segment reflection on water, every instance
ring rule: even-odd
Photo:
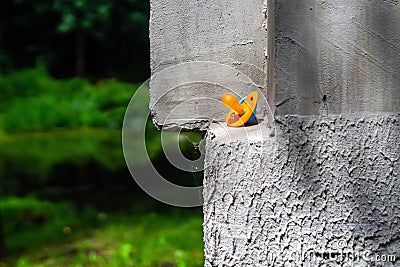
[[[85,202],[94,197],[94,203],[110,205],[110,194],[120,197],[142,197],[147,198],[136,185],[130,175],[125,164],[121,146],[121,132],[116,130],[92,129],[82,129],[78,130],[61,130],[44,133],[11,134],[0,137],[0,186],[2,194],[11,195],[32,195],[48,199],[66,199]],[[175,183],[188,186],[196,186],[202,184],[202,172],[190,173],[182,171],[169,164],[164,155],[157,146],[159,142],[159,135],[154,138],[154,133],[147,145],[153,154],[152,164],[163,177]],[[199,153],[198,148],[192,142],[200,138],[189,132],[188,137],[182,139],[180,146],[183,154],[190,159],[195,159]],[[109,200],[100,201],[103,197]]]
[[[43,190],[47,187],[61,186],[65,187],[72,186],[79,188],[87,184],[97,183],[106,177],[99,176],[99,169],[109,172],[121,170],[125,167],[120,147],[120,132],[107,130],[70,130],[68,131],[56,131],[48,133],[36,133],[16,134],[3,136],[0,141],[0,168],[2,191],[11,194],[26,194],[38,190]]]

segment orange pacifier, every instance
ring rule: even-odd
[[[256,113],[258,94],[255,90],[243,98],[238,102],[235,97],[231,94],[226,94],[222,97],[222,101],[225,105],[231,109],[228,113],[226,117],[226,122],[228,126],[233,127],[238,127],[243,126],[250,123],[256,118]]]

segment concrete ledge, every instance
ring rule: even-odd
[[[218,63],[219,62],[198,61],[179,64],[164,70],[160,71],[153,75],[150,81],[150,103],[149,105],[155,126],[164,130],[173,130],[177,128],[184,128],[188,130],[204,130],[209,126],[211,122],[224,121],[228,110],[222,103],[221,99],[224,94],[229,93],[233,94],[239,99],[245,96],[252,91],[256,91],[260,94],[257,106],[257,116],[261,118],[265,117],[271,113],[264,95],[263,87],[256,84],[249,76],[230,66]]]
[[[398,177],[400,170],[400,114],[386,114],[316,117],[287,116],[276,118],[274,136],[265,126],[239,129],[226,128],[222,125],[212,125],[207,136],[204,189],[204,220],[205,266],[316,266],[320,264],[327,266],[378,266],[372,257],[376,255],[394,255],[400,259],[400,181]],[[385,266],[398,266],[398,263],[384,262]],[[348,255],[353,258],[340,259],[340,255]],[[334,260],[323,260],[336,255]]]

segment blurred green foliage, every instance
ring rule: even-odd
[[[139,84],[122,83],[114,79],[102,80],[94,83],[85,78],[57,79],[51,77],[43,65],[37,67],[0,75],[0,195],[0,208],[9,255],[0,266],[173,266],[182,267],[203,265],[201,218],[201,213],[175,212],[169,208],[163,208],[167,213],[162,214],[151,212],[157,206],[145,196],[129,177],[121,149],[121,128],[126,108],[133,94],[137,92]],[[155,129],[150,119],[145,117],[148,113],[148,90],[142,90],[135,98],[135,116],[130,118],[139,135],[145,126],[147,151],[154,164],[163,174],[172,175],[176,181],[197,178],[171,169],[161,155],[160,132]],[[201,139],[198,134],[188,133],[180,137],[180,146],[183,153],[190,158],[194,147]],[[132,136],[133,143],[142,141]],[[144,160],[135,163],[143,164]]]
[[[187,267],[203,265],[201,217],[201,210],[180,210],[162,205],[149,197],[134,183],[125,165],[121,147],[121,129],[126,106],[141,83],[149,77],[149,49],[148,26],[150,5],[148,0],[97,0],[5,0],[0,2],[0,252],[4,252],[1,240],[4,231],[8,256],[0,260],[0,266],[161,266]],[[145,116],[148,111],[148,93],[144,89],[135,103],[137,110],[130,121],[139,135],[145,126],[147,152],[157,170],[165,177],[173,177],[173,182],[196,180],[196,186],[201,179],[201,173],[189,174],[173,169],[161,152],[160,134]],[[190,133],[180,137],[180,148],[187,158],[197,158],[200,135]],[[134,130],[131,140],[134,144],[141,141]],[[138,158],[137,163],[143,168],[146,161]]]
[[[1,115],[0,122],[1,129],[5,132],[42,131],[62,127],[70,128],[89,127],[101,127],[111,129],[120,129],[126,107],[131,97],[139,86],[110,80],[100,81],[94,85],[84,78],[75,78],[67,80],[58,80],[49,76],[44,67],[38,67],[33,69],[28,69],[7,75],[0,75],[0,111]]]
[[[45,185],[54,167],[65,163],[75,166],[84,166],[92,161],[107,170],[117,170],[126,167],[121,148],[121,129],[126,108],[132,96],[136,91],[139,85],[133,85],[112,80],[101,81],[94,84],[83,78],[77,78],[60,80],[52,78],[43,67],[32,68],[6,75],[0,75],[0,141],[0,180],[7,181],[1,186],[15,192],[24,182],[37,187]],[[137,99],[139,112],[137,120],[146,125],[138,125],[138,135],[141,127],[146,127],[146,143],[149,156],[154,159],[160,153],[160,134],[150,122],[150,116],[147,123],[142,121],[148,113],[148,100],[144,94],[144,99]],[[35,176],[35,183],[25,181]],[[19,179],[6,180],[10,177],[19,177]],[[132,141],[140,142],[140,139]]]
[[[148,37],[149,1],[137,0],[118,0],[114,1],[96,0],[41,0],[37,1],[21,0],[2,0],[0,4],[0,72],[10,72],[28,67],[32,67],[39,61],[46,65],[52,75],[58,77],[72,77],[78,74],[97,80],[107,77],[116,77],[130,82],[145,81],[149,76],[149,41]]]
[[[110,13],[111,7],[113,6],[113,2],[109,1],[95,0],[53,0],[53,9],[61,14],[61,21],[58,27],[58,31],[65,33],[82,30],[86,30],[90,33],[94,26],[98,26],[98,28],[105,29],[110,26],[107,22],[110,18],[111,14]],[[94,34],[99,34],[101,37],[101,32],[97,31],[93,31]]]
[[[203,265],[201,215],[181,210],[174,210],[172,214],[167,214],[148,213],[139,215],[113,214],[97,212],[90,207],[78,212],[69,205],[42,201],[32,198],[17,198],[13,197],[2,200],[1,208],[3,213],[8,246],[14,250],[25,251],[20,255],[16,255],[0,263],[0,266],[122,266],[161,266],[194,267]]]
[[[10,197],[1,200],[1,207],[4,223],[4,231],[7,237],[7,245],[8,249],[15,251],[27,248],[27,244],[34,244],[37,246],[42,246],[48,242],[65,241],[65,235],[62,230],[66,226],[78,226],[79,222],[75,217],[75,213],[68,204],[57,204],[46,201],[39,201],[33,198],[24,198]],[[84,215],[88,217],[93,215],[88,210]],[[87,222],[92,220],[84,220]]]

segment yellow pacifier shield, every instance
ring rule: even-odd
[[[226,122],[228,126],[234,127],[238,127],[242,126],[247,123],[252,116],[257,104],[258,94],[256,91],[249,93],[244,101],[241,105],[232,94],[227,94],[222,97],[222,101],[227,107],[231,108],[226,117]]]

